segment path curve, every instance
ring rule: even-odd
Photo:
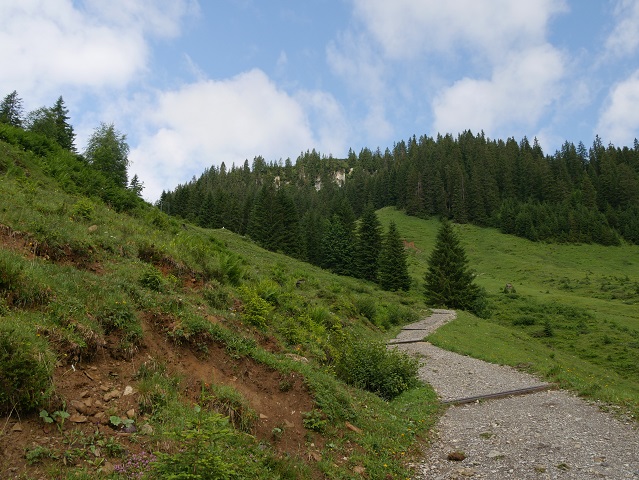
[[[527,480],[566,479],[588,480],[592,479],[639,480],[639,431],[634,423],[625,423],[569,392],[553,390],[450,407],[440,420],[432,442],[415,468],[414,480],[499,479]],[[418,373],[421,379],[431,384],[443,401],[543,385],[536,377],[505,366],[496,365],[441,349],[421,340],[440,326],[455,318],[455,311],[434,310],[430,317],[404,327],[391,345],[424,359]],[[461,461],[447,460],[448,453],[462,451],[466,458]]]

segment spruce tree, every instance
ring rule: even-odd
[[[391,221],[388,231],[384,237],[378,263],[378,282],[382,289],[392,291],[402,290],[409,291],[411,280],[408,271],[407,260],[407,256],[395,222]]]
[[[354,247],[352,234],[339,216],[334,215],[331,219],[326,221],[322,228],[323,234],[321,244],[321,266],[339,275],[354,275],[354,269],[353,261]]]
[[[468,266],[469,263],[464,250],[450,222],[444,220],[439,230],[435,246],[428,260],[428,269],[425,275],[425,295],[428,304],[432,306],[467,310],[481,316],[485,314],[485,295],[482,289],[473,283],[474,275]]]
[[[369,204],[365,209],[360,219],[357,231],[357,241],[355,253],[355,263],[357,277],[374,282],[377,280],[377,266],[382,244],[381,226],[373,207]]]
[[[14,91],[6,96],[0,104],[0,122],[9,124],[18,127],[22,127],[23,120],[22,117],[23,114],[22,99],[18,97],[17,91]]]
[[[53,114],[56,127],[56,141],[65,149],[75,152],[75,144],[74,146],[75,134],[73,128],[68,122],[69,118],[68,114],[68,110],[66,107],[62,96],[60,96],[51,110]]]

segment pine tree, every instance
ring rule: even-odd
[[[411,280],[408,271],[407,260],[407,256],[395,222],[391,221],[387,232],[383,239],[378,265],[378,281],[381,287],[385,290],[395,291],[400,290],[409,291]]]
[[[339,216],[335,215],[329,220],[326,220],[322,228],[323,234],[321,244],[321,266],[339,275],[353,275],[354,271],[353,259],[354,249],[354,245],[352,237],[352,231],[349,231]]]
[[[428,269],[425,275],[425,294],[428,304],[433,306],[453,308],[471,311],[480,316],[485,313],[484,291],[473,283],[474,275],[468,267],[468,261],[464,250],[460,243],[459,239],[453,230],[451,223],[447,221],[443,221],[438,233],[435,247],[428,260]]]
[[[377,269],[379,256],[382,244],[381,226],[373,207],[369,204],[366,208],[359,222],[357,230],[357,240],[355,254],[356,273],[357,277],[374,282],[377,280]]]
[[[22,116],[23,114],[22,99],[18,97],[17,91],[14,91],[6,96],[0,104],[0,123],[6,123],[16,127],[22,127],[23,121]]]
[[[75,139],[75,134],[72,127],[68,122],[69,118],[68,113],[68,109],[65,107],[63,98],[60,96],[51,110],[54,118],[56,129],[56,140],[60,146],[61,146],[65,149],[75,152],[75,147],[74,143]]]

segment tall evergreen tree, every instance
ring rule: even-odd
[[[63,148],[71,151],[75,151],[75,147],[74,143],[75,139],[75,134],[73,128],[69,122],[68,109],[66,108],[62,95],[57,100],[52,109],[51,109],[55,123],[56,129],[56,140]]]
[[[378,265],[378,281],[381,287],[385,290],[394,291],[400,290],[409,291],[411,280],[408,272],[407,257],[403,243],[394,221],[391,221],[387,232],[383,239]]]
[[[28,114],[25,124],[29,130],[43,135],[57,142],[63,148],[75,152],[76,150],[74,145],[75,135],[73,128],[69,123],[68,109],[65,107],[63,98],[60,96],[52,108],[42,107]]]
[[[23,121],[22,117],[23,113],[22,99],[18,97],[17,91],[14,91],[6,96],[0,104],[0,122],[9,124],[18,127],[22,127]]]
[[[357,240],[355,252],[356,276],[374,282],[377,280],[377,269],[379,256],[382,244],[381,225],[374,210],[373,206],[369,204],[366,208],[359,222],[357,230]]]
[[[435,247],[428,260],[428,267],[425,277],[425,294],[428,304],[439,307],[446,307],[467,310],[482,316],[485,312],[484,299],[485,294],[482,289],[473,283],[474,275],[468,266],[468,260],[458,237],[455,233],[450,222],[444,220],[438,232]]]
[[[334,215],[330,220],[326,220],[322,229],[323,233],[321,245],[321,266],[339,275],[354,275],[354,270],[353,259],[354,245],[351,233],[338,215]]]

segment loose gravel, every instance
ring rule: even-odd
[[[430,447],[425,451],[423,459],[415,465],[415,480],[484,479],[590,479],[639,480],[639,432],[634,421],[624,422],[566,391],[554,390],[513,397],[478,402],[449,408],[440,421]],[[454,311],[436,310],[431,317],[406,327],[396,338],[394,346],[424,359],[419,372],[421,378],[432,385],[442,400],[450,400],[529,387],[544,384],[538,378],[511,368],[492,364],[443,350],[420,340],[443,324],[455,318]],[[455,452],[461,460],[449,460],[449,455]]]

